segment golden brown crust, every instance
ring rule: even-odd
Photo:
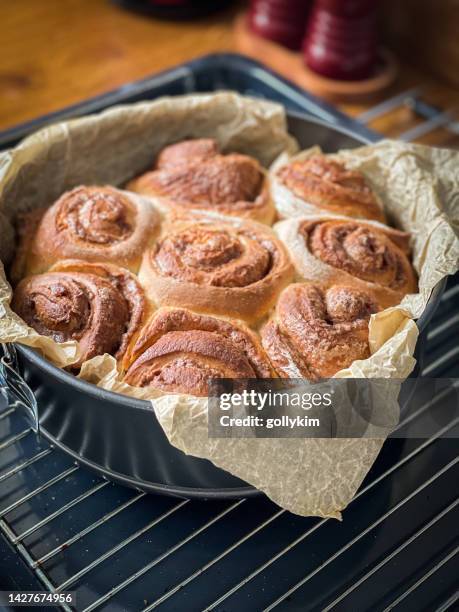
[[[378,311],[379,307],[374,297],[369,294],[344,285],[335,285],[329,288],[324,288],[311,283],[291,284],[280,296],[274,317],[261,329],[262,343],[270,359],[278,374],[283,377],[304,377],[310,380],[330,377],[340,370],[347,367],[357,359],[365,359],[370,356],[368,341],[368,324],[370,315]]]
[[[178,393],[185,393],[205,397],[208,393],[208,381],[213,378],[240,378],[273,377],[275,374],[255,334],[240,322],[220,319],[194,313],[188,310],[163,308],[156,312],[142,330],[126,364],[127,370],[124,381],[133,386],[150,386],[165,392]]]
[[[250,323],[258,320],[273,306],[280,291],[292,280],[294,271],[285,248],[269,229],[261,224],[196,215],[177,219],[164,229],[164,235],[151,250],[146,251],[139,274],[139,279],[151,300],[159,306],[181,306],[201,312],[238,318]]]
[[[48,273],[26,277],[20,282],[13,293],[12,309],[40,334],[52,337],[57,342],[75,340],[79,342],[80,360],[72,365],[72,369],[78,368],[84,361],[99,354],[110,353],[118,359],[122,358],[146,316],[147,307],[143,291],[134,275],[129,272],[114,265],[102,264],[93,264],[78,260],[69,260],[52,267]]]
[[[219,148],[217,142],[213,139],[204,139],[198,139],[186,140],[164,147],[158,155],[153,169],[156,170],[179,165],[185,163],[200,161],[214,156],[219,153]]]
[[[134,271],[138,269],[144,249],[152,242],[159,229],[159,216],[150,202],[110,187],[77,187],[61,196],[43,215],[34,234],[25,238],[27,244],[19,248],[19,256],[28,249],[28,255],[17,260],[14,267],[17,276],[29,275],[44,272],[53,264],[64,259],[78,258],[92,262],[113,263]]]
[[[372,189],[367,183],[362,173],[356,170],[349,170],[341,163],[322,155],[314,155],[303,160],[295,160],[280,168],[277,173],[279,180],[298,197],[318,208],[334,213],[353,217],[370,219],[385,222],[385,216]]]
[[[345,272],[355,278],[372,284],[386,292],[391,304],[398,303],[404,295],[415,292],[417,288],[416,278],[412,267],[406,255],[389,237],[388,233],[374,226],[356,221],[348,221],[333,219],[327,219],[322,221],[304,221],[300,226],[300,231],[308,250],[313,256],[339,272]]]
[[[275,215],[275,209],[270,196],[267,177],[258,161],[248,156],[234,153],[225,155],[219,153],[215,141],[207,140],[198,140],[179,143],[166,148],[160,153],[155,169],[128,182],[127,189],[148,196],[157,197],[166,208],[179,208],[183,210],[200,209],[228,215],[250,218],[268,224],[272,223]]]

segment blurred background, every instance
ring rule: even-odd
[[[244,53],[262,61],[310,92],[328,100],[352,116],[358,116],[383,101],[397,98],[369,116],[371,127],[391,137],[409,136],[429,144],[457,147],[459,142],[458,106],[459,101],[459,4],[457,0],[255,0],[249,2],[219,0],[17,0],[0,3],[0,130],[113,89],[204,54],[226,51]]]

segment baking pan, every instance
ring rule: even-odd
[[[26,383],[35,395],[41,432],[45,437],[84,464],[110,478],[142,490],[186,497],[222,498],[245,497],[258,494],[256,490],[206,460],[188,456],[170,445],[155,417],[149,402],[130,398],[95,387],[54,366],[32,349],[17,344],[17,366]],[[329,121],[328,115],[334,113],[334,128],[303,113],[288,111],[289,132],[296,137],[303,149],[318,143],[326,153],[357,146],[377,139],[373,133],[317,101],[317,109]],[[209,90],[220,88],[228,89],[236,83],[237,65],[233,72],[226,66],[226,82],[222,70],[222,57],[198,60],[195,65],[217,68],[218,78],[208,85]],[[131,96],[126,100],[124,87],[115,101],[113,93],[73,108],[75,116],[102,109],[118,101],[134,101]],[[53,120],[72,116],[72,109],[67,109],[58,116],[54,115],[9,131],[3,138],[3,142],[12,143],[27,132]],[[425,329],[435,310],[446,283],[441,282],[436,287],[418,324],[421,332]],[[296,93],[292,106],[299,110],[301,97],[298,89],[267,70],[267,84],[272,86],[272,78]],[[205,69],[202,83],[195,74],[193,85],[197,87],[186,92],[200,90],[209,76]],[[147,81],[132,86],[135,100]],[[316,103],[315,99],[307,98],[306,109],[311,111]],[[244,93],[256,93],[239,84],[233,88]],[[186,93],[182,90],[164,91],[160,87],[155,93]],[[262,70],[262,66],[249,62],[251,70]],[[416,356],[420,361],[422,342],[419,341]],[[174,83],[174,79],[162,77],[163,81]],[[238,63],[249,61],[237,57]]]

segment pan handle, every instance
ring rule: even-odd
[[[11,344],[2,344],[0,346],[0,393],[6,400],[8,407],[20,410],[24,412],[34,431],[38,434],[39,430],[38,408],[36,398],[27,383],[19,372],[17,356],[15,347]]]

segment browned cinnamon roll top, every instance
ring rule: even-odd
[[[174,144],[164,148],[159,155],[153,169],[129,182],[127,189],[149,196],[153,196],[166,208],[179,208],[183,210],[200,209],[228,215],[250,218],[268,224],[273,221],[275,213],[274,206],[269,195],[268,180],[264,171],[256,159],[237,153],[220,154],[216,141],[209,139],[197,139]]]
[[[297,196],[307,203],[325,211],[352,217],[371,219],[385,222],[385,216],[373,191],[366,181],[362,173],[356,170],[347,170],[343,163],[331,159],[324,155],[314,155],[308,158],[300,160],[294,160],[280,168],[277,173],[278,179]]]
[[[108,264],[93,264],[75,260],[70,260],[52,267],[48,273],[26,277],[18,284],[13,295],[12,308],[29,325],[42,335],[51,336],[57,343],[75,339],[79,345],[79,360],[71,369],[78,368],[83,361],[104,353],[112,354],[118,359],[122,357],[140,326],[146,313],[146,304],[143,292],[135,277],[126,270]]]
[[[201,312],[233,317],[252,322],[262,317],[274,304],[279,292],[293,279],[293,267],[283,245],[267,227],[249,222],[225,220],[197,215],[177,219],[165,228],[162,236],[154,247],[146,252],[140,269],[139,278],[151,300],[159,306],[181,306]]]
[[[187,393],[199,396],[207,396],[209,380],[213,378],[251,378],[276,376],[255,334],[241,323],[198,314],[184,309],[162,308],[155,313],[141,333],[133,349],[129,362],[125,380],[129,384],[137,386],[150,386],[165,392],[178,393]]]
[[[66,259],[83,259],[90,262],[112,263],[137,272],[143,252],[148,245],[152,244],[159,230],[160,218],[152,203],[144,198],[110,187],[81,186],[65,193],[37,219],[37,212],[31,213],[34,223],[29,223],[26,217],[27,232],[22,232],[21,242],[13,269],[14,281],[26,275],[44,272],[52,265]]]
[[[263,345],[273,365],[281,377],[303,377],[313,380],[333,376],[338,371],[349,366],[355,359],[365,359],[370,356],[368,341],[368,325],[371,314],[378,312],[380,308],[373,296],[351,286],[337,285],[326,288],[310,283],[299,283],[291,285],[283,291],[277,304],[275,315],[261,330]]]
[[[403,294],[414,292],[416,288],[416,279],[411,265],[405,253],[382,229],[352,220],[348,221],[330,219],[322,221],[307,221],[302,224],[300,230],[309,251],[315,257],[337,270],[344,271],[356,278],[384,287]]]

